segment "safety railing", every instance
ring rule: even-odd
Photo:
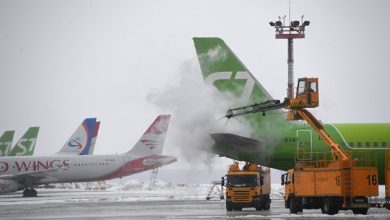
[[[326,167],[329,163],[333,162],[331,152],[303,152],[301,151],[296,153],[295,161],[296,166],[299,167],[305,166],[306,167],[313,167],[317,168]],[[356,167],[377,167],[377,158],[375,152],[369,151],[347,151],[346,154],[348,154],[349,158],[353,159]]]

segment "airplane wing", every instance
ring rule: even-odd
[[[267,151],[266,150],[266,145],[263,141],[259,140],[228,133],[215,133],[210,135],[215,143],[212,149],[213,152],[218,154],[218,155],[227,157],[232,159],[257,163],[261,162],[262,165],[267,163],[266,158]]]

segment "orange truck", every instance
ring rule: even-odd
[[[237,210],[241,211],[242,208],[253,207],[257,210],[269,210],[271,201],[270,196],[271,189],[270,180],[270,168],[261,166],[251,163],[247,163],[240,169],[238,162],[234,162],[234,163],[230,165],[228,169],[228,173],[223,177],[221,182],[222,186],[225,186],[226,210],[228,211]]]
[[[374,196],[378,196],[378,171],[375,165],[370,164],[365,161],[356,158],[346,153],[324,128],[321,122],[305,108],[315,108],[319,106],[319,93],[318,78],[299,78],[295,97],[285,98],[284,103],[277,100],[270,100],[265,102],[228,110],[225,117],[229,118],[252,113],[261,112],[264,116],[266,111],[284,108],[288,111],[287,120],[305,120],[319,136],[329,147],[330,155],[320,160],[317,159],[309,161],[302,160],[295,163],[296,167],[282,175],[282,184],[285,185],[285,206],[290,209],[290,213],[295,213],[300,212],[304,209],[308,209],[321,208],[323,213],[331,215],[336,214],[341,209],[351,209],[354,214],[367,214],[369,206],[368,197]]]
[[[285,187],[285,193],[284,197],[285,203],[285,207],[290,209],[290,213],[302,212],[302,209],[316,209],[320,208],[323,214],[333,215],[338,213],[340,209],[344,210],[351,209],[354,214],[367,214],[369,207],[368,197],[373,196],[378,196],[378,172],[376,167],[363,167],[353,166],[349,167],[341,164],[343,162],[331,162],[323,167],[313,166],[303,166],[299,168],[291,169],[281,177],[282,183]]]
[[[386,150],[385,170],[385,204],[384,202],[383,207],[389,210],[390,210],[390,150]]]
[[[329,147],[330,152],[330,156],[325,157],[321,160],[317,159],[313,161],[297,161],[295,169],[290,169],[287,173],[282,176],[282,182],[285,186],[285,206],[290,209],[290,213],[296,213],[302,211],[302,209],[310,209],[321,208],[322,213],[332,215],[338,213],[340,209],[351,209],[354,214],[366,214],[370,205],[367,198],[373,196],[378,196],[378,171],[375,165],[364,156],[365,160],[353,157],[344,151],[341,147],[329,134],[324,128],[321,122],[305,108],[314,108],[318,106],[318,78],[299,78],[296,97],[291,99],[286,102],[285,109],[289,109],[288,120],[305,120],[319,136]]]

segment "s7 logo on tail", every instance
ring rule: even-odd
[[[4,149],[4,151],[0,150],[0,157],[2,156],[6,156],[10,149],[12,144],[12,142],[0,142],[0,145],[1,149]]]
[[[29,152],[33,150],[37,139],[35,138],[22,138],[16,146],[18,149],[18,153],[17,151],[16,156],[19,156],[24,155],[28,152]]]

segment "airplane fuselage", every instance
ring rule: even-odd
[[[91,156],[87,155],[83,156],[58,156],[24,157],[2,157],[0,160],[0,175],[29,175],[31,172],[32,185],[62,182],[74,182],[95,181],[104,180],[122,177],[147,170],[156,168],[176,161],[176,158],[162,155],[153,155],[137,158],[124,154],[120,155],[95,155]]]
[[[311,160],[316,160],[323,155],[323,152],[330,152],[329,148],[314,130],[309,125],[302,123],[289,122],[280,127],[269,128],[270,131],[274,130],[278,132],[269,132],[274,135],[264,135],[264,127],[261,129],[257,129],[258,139],[264,143],[264,147],[260,147],[254,150],[248,150],[221,144],[215,144],[213,150],[217,153],[235,159],[253,162],[273,168],[285,171],[294,167],[296,159]],[[386,150],[390,145],[390,123],[382,123],[380,124],[323,124],[326,130],[340,145],[346,152],[362,156],[371,164],[378,167],[379,177],[379,183],[384,184],[384,171]]]

